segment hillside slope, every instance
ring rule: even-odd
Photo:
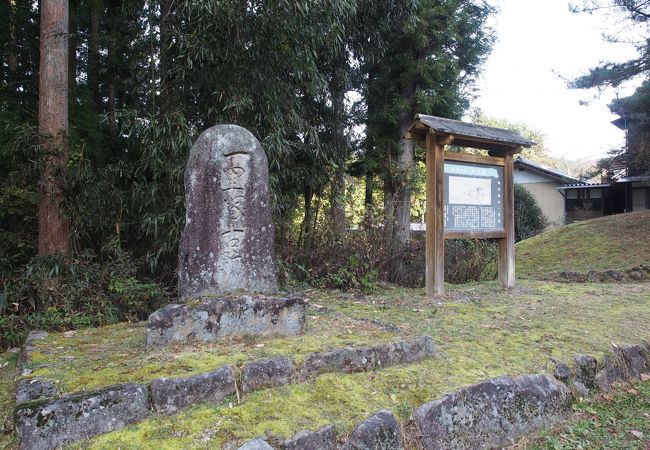
[[[644,264],[650,264],[650,210],[638,212],[609,216],[576,223],[545,232],[532,238],[519,242],[516,246],[516,269],[518,277],[541,279],[556,278],[561,271],[587,272],[591,270],[624,270]]]

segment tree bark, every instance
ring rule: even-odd
[[[40,187],[39,206],[39,254],[64,254],[69,257],[70,249],[70,241],[69,222],[64,213],[64,204],[65,196],[63,183],[68,161],[67,133],[68,123],[68,0],[41,0],[39,99],[39,130],[43,155],[43,169]]]
[[[14,83],[17,72],[17,37],[16,33],[17,19],[17,9],[16,0],[9,0],[8,2],[10,18],[9,19],[9,32],[8,55],[8,70],[10,83]]]
[[[345,193],[345,162],[347,158],[348,151],[345,133],[345,94],[346,88],[344,68],[345,62],[344,58],[345,56],[342,52],[339,60],[334,69],[330,90],[332,94],[332,105],[334,118],[332,140],[338,165],[335,176],[331,185],[331,215],[333,230],[337,235],[342,236],[345,232],[346,225],[345,220],[345,205],[344,201]]]
[[[401,246],[406,246],[410,240],[411,202],[412,185],[411,180],[414,157],[414,146],[413,141],[404,138],[404,134],[412,123],[413,113],[408,107],[399,111],[399,127],[397,165],[396,198],[396,214],[395,242]],[[414,92],[414,87],[412,83],[405,83],[401,91],[403,105],[411,105]]]
[[[160,0],[160,7],[160,80],[161,106],[163,113],[169,113],[177,105],[175,101],[175,90],[172,82],[171,71],[173,60],[172,51],[170,48],[173,42],[173,35],[175,12],[175,4],[174,0]]]
[[[88,86],[90,90],[92,99],[98,112],[102,110],[102,100],[99,88],[100,56],[99,27],[100,29],[99,18],[99,11],[102,1],[92,1],[90,7],[90,30],[88,56]]]
[[[74,91],[76,87],[77,57],[77,45],[78,41],[77,34],[77,20],[79,5],[79,0],[70,0],[69,17],[69,65],[68,72],[69,82],[68,80],[69,88],[69,97],[74,97]]]
[[[368,216],[372,213],[372,209],[374,205],[374,200],[373,196],[374,192],[374,178],[372,174],[366,172],[365,177],[365,186],[364,199],[365,215]]]
[[[390,167],[385,169],[383,180],[383,189],[384,199],[383,197],[385,227],[384,232],[388,242],[392,242],[394,237],[395,221],[395,191]]]

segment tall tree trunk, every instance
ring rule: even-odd
[[[74,91],[76,87],[77,57],[77,45],[78,41],[77,32],[77,20],[79,5],[79,0],[70,0],[69,21],[69,65],[68,72],[69,82],[68,80],[69,88],[69,97],[74,97],[75,95]]]
[[[391,243],[394,237],[395,221],[395,191],[390,167],[387,167],[383,175],[383,191],[384,199],[383,197],[384,211],[385,228],[384,230],[387,241]]]
[[[413,118],[413,112],[407,107],[399,112],[399,130],[397,164],[396,199],[396,217],[395,240],[398,245],[405,246],[410,241],[411,202],[412,184],[411,180],[414,158],[414,146],[413,141],[404,138],[404,134],[408,129],[412,122]],[[414,85],[411,83],[406,83],[402,88],[402,104],[407,105],[412,104],[412,98],[414,94]]]
[[[39,206],[39,254],[70,254],[70,240],[69,223],[63,211],[64,197],[63,179],[65,175],[68,159],[68,150],[66,137],[68,124],[68,0],[41,0],[41,7],[39,98],[39,130],[43,155],[43,171],[40,187]]]
[[[345,94],[346,88],[344,68],[345,66],[345,54],[342,53],[336,66],[330,89],[332,96],[332,104],[334,119],[332,139],[338,165],[336,173],[331,185],[331,215],[333,230],[338,236],[342,236],[345,232],[345,205],[344,201],[345,193],[345,162],[348,154],[347,141],[345,135]]]
[[[345,206],[345,167],[343,162],[341,162],[336,171],[331,184],[331,218],[333,230],[338,236],[342,236],[345,232],[346,227]]]
[[[302,239],[303,248],[308,248],[311,244],[310,240],[311,240],[312,211],[312,206],[313,190],[310,185],[306,184],[304,187],[304,216],[303,223],[301,229],[301,235],[299,239],[299,244]]]
[[[11,83],[15,82],[17,71],[17,37],[16,33],[17,21],[17,9],[16,0],[9,0],[8,2],[10,18],[9,19],[9,32],[8,55],[8,66],[9,82]]]
[[[372,209],[374,205],[374,200],[373,196],[374,192],[374,176],[370,173],[365,173],[365,184],[364,201],[365,215],[369,218],[373,211]]]
[[[102,111],[102,100],[99,88],[100,58],[100,53],[99,31],[100,27],[99,18],[101,7],[103,14],[103,6],[101,0],[95,0],[91,2],[89,46],[88,55],[88,85],[91,92],[91,96],[97,111]]]
[[[175,101],[175,90],[172,82],[171,71],[173,60],[171,46],[173,42],[173,33],[175,13],[175,0],[160,0],[160,78],[161,106],[163,113],[169,113],[174,106],[178,106]]]

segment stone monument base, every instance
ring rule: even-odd
[[[163,346],[194,341],[205,342],[214,342],[230,336],[291,336],[301,334],[305,331],[307,300],[299,297],[284,298],[243,295],[238,297],[206,297],[185,303],[168,305],[151,314],[146,325],[147,344],[153,346]]]

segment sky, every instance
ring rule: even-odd
[[[569,159],[596,158],[604,156],[609,149],[622,146],[624,139],[624,133],[609,123],[618,117],[611,114],[607,106],[613,98],[629,96],[640,82],[630,83],[616,91],[609,89],[599,95],[596,91],[568,89],[566,80],[583,74],[602,61],[624,61],[637,55],[634,48],[625,44],[608,44],[601,37],[610,23],[600,16],[569,12],[568,0],[500,0],[496,2],[500,10],[493,23],[498,39],[488,60],[478,84],[480,96],[471,104],[492,117],[506,119],[513,122],[523,122],[544,134],[546,146],[552,156]],[[589,101],[589,105],[580,105],[581,101]]]

